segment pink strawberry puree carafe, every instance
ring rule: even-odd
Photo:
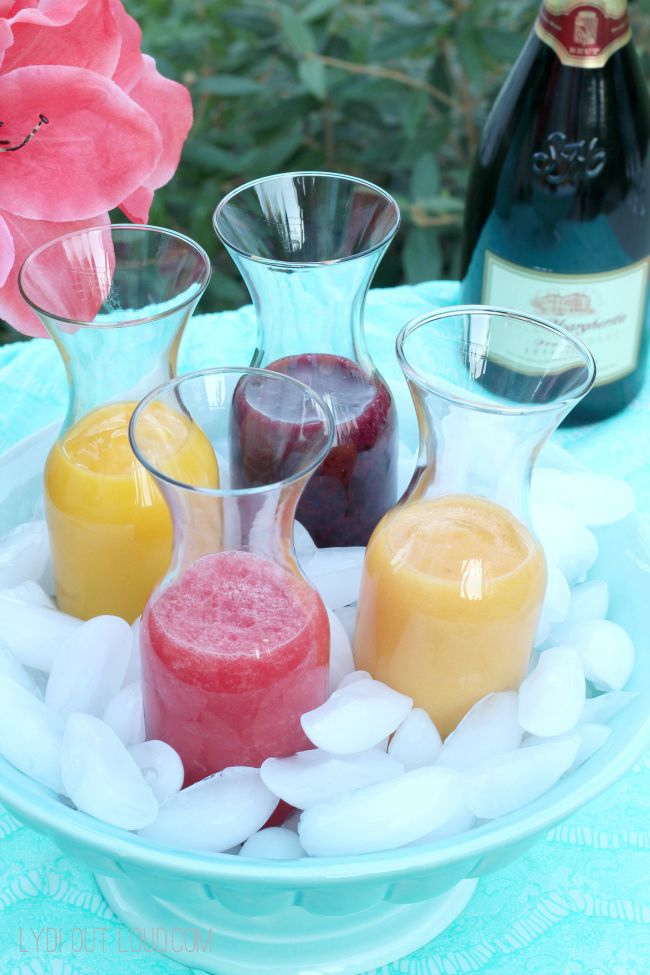
[[[224,368],[190,374],[157,388],[138,405],[130,425],[130,440],[136,456],[155,479],[170,509],[175,540],[171,570],[147,603],[140,629],[147,738],[165,739],[184,759],[186,785],[231,765],[258,766],[268,756],[282,756],[310,746],[300,725],[301,714],[323,703],[328,693],[329,623],[323,602],[298,569],[292,542],[294,511],[307,481],[331,447],[334,428],[332,415],[320,397],[299,381],[263,370]],[[179,480],[177,459],[180,429],[195,430],[211,445],[218,470],[218,488]],[[265,438],[259,424],[236,421],[236,405],[243,400],[268,421],[275,421],[278,437]],[[256,473],[254,485],[243,474],[242,457],[263,452],[267,463]]]
[[[392,198],[373,184],[347,176],[328,173],[306,172],[272,176],[241,186],[226,197],[215,210],[214,227],[240,271],[251,293],[258,319],[257,347],[251,363],[297,378],[321,394],[333,412],[336,424],[334,445],[310,481],[300,501],[297,516],[319,546],[365,545],[375,524],[397,499],[397,420],[392,395],[369,357],[363,330],[363,310],[367,291],[377,266],[399,226],[399,209]],[[244,468],[258,469],[263,459],[255,452],[244,458]],[[239,412],[252,422],[256,412],[240,397]],[[273,425],[258,416],[260,427],[273,437]]]

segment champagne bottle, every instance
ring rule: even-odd
[[[649,284],[650,266],[650,97],[632,41],[625,0],[544,0],[533,30],[500,93],[486,123],[471,174],[466,202],[463,248],[463,300],[513,308],[562,325],[589,345],[597,363],[597,378],[593,390],[570,416],[571,422],[591,422],[615,413],[632,401],[642,385],[650,328]],[[535,349],[509,349],[509,361],[517,361],[523,373],[534,364]]]

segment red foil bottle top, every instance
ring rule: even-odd
[[[612,54],[630,41],[631,33],[627,15],[627,2],[623,0],[596,0],[573,3],[562,0],[544,0],[534,28],[538,37],[552,48],[563,64],[584,68],[599,68],[604,66]]]

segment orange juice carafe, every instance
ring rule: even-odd
[[[63,356],[69,384],[69,405],[64,424],[45,464],[45,507],[52,552],[58,604],[62,610],[84,619],[103,614],[114,614],[132,621],[140,614],[152,589],[167,571],[172,549],[172,527],[168,509],[155,483],[135,457],[129,444],[128,427],[134,408],[145,393],[174,375],[179,342],[185,325],[210,278],[210,264],[205,252],[187,237],[153,227],[117,225],[87,229],[55,239],[29,256],[20,272],[22,294],[38,315]],[[181,416],[167,426],[173,440],[179,478],[217,487],[219,475],[212,446]],[[155,441],[158,426],[150,432]]]
[[[475,702],[490,692],[517,689],[527,670],[546,587],[546,565],[542,550],[531,529],[528,511],[529,480],[535,458],[547,437],[593,384],[594,362],[585,346],[562,329],[513,312],[478,306],[450,308],[409,323],[397,338],[397,354],[415,404],[420,436],[418,466],[403,499],[379,522],[370,539],[365,559],[354,642],[355,665],[407,695],[428,711],[443,737],[449,734]]]

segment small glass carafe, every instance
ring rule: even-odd
[[[132,622],[140,613],[152,588],[166,571],[172,550],[172,529],[167,508],[155,485],[135,459],[128,443],[128,423],[134,408],[145,393],[174,374],[179,343],[186,324],[211,275],[210,262],[205,252],[189,238],[153,226],[115,225],[81,230],[56,239],[36,250],[24,263],[19,276],[22,294],[41,319],[64,360],[69,387],[69,404],[64,423],[46,462],[44,492],[59,608],[84,620],[100,614],[116,614]]]
[[[293,546],[294,513],[303,488],[332,445],[334,430],[333,416],[321,398],[301,382],[263,370],[225,367],[187,374],[160,387],[145,398],[132,415],[130,434],[134,454],[157,482],[169,508],[174,526],[174,547],[171,568],[146,605],[140,629],[147,738],[163,738],[179,752],[185,765],[186,785],[231,765],[259,766],[266,757],[290,754],[310,746],[299,723],[302,714],[324,702],[328,688],[329,622],[323,602],[298,569]],[[188,475],[183,454],[197,442],[212,453],[211,461]],[[264,424],[273,424],[270,437]]]
[[[397,337],[397,355],[414,400],[421,437],[416,471],[402,501],[380,521],[367,546],[354,643],[356,665],[410,696],[429,713],[443,736],[447,735],[474,703],[488,693],[517,688],[526,673],[546,586],[546,560],[531,528],[528,507],[529,482],[534,462],[546,438],[590,388],[596,369],[586,346],[559,328],[507,310],[476,306],[451,308],[411,321]]]
[[[215,211],[214,228],[248,285],[258,318],[257,346],[251,364],[284,373],[307,383],[325,398],[336,420],[336,443],[303,494],[297,516],[319,546],[364,545],[376,523],[397,499],[397,428],[395,407],[388,387],[377,371],[366,348],[363,326],[364,301],[376,268],[399,226],[399,210],[393,198],[371,183],[333,173],[303,172],[271,176],[243,185],[224,198]]]

